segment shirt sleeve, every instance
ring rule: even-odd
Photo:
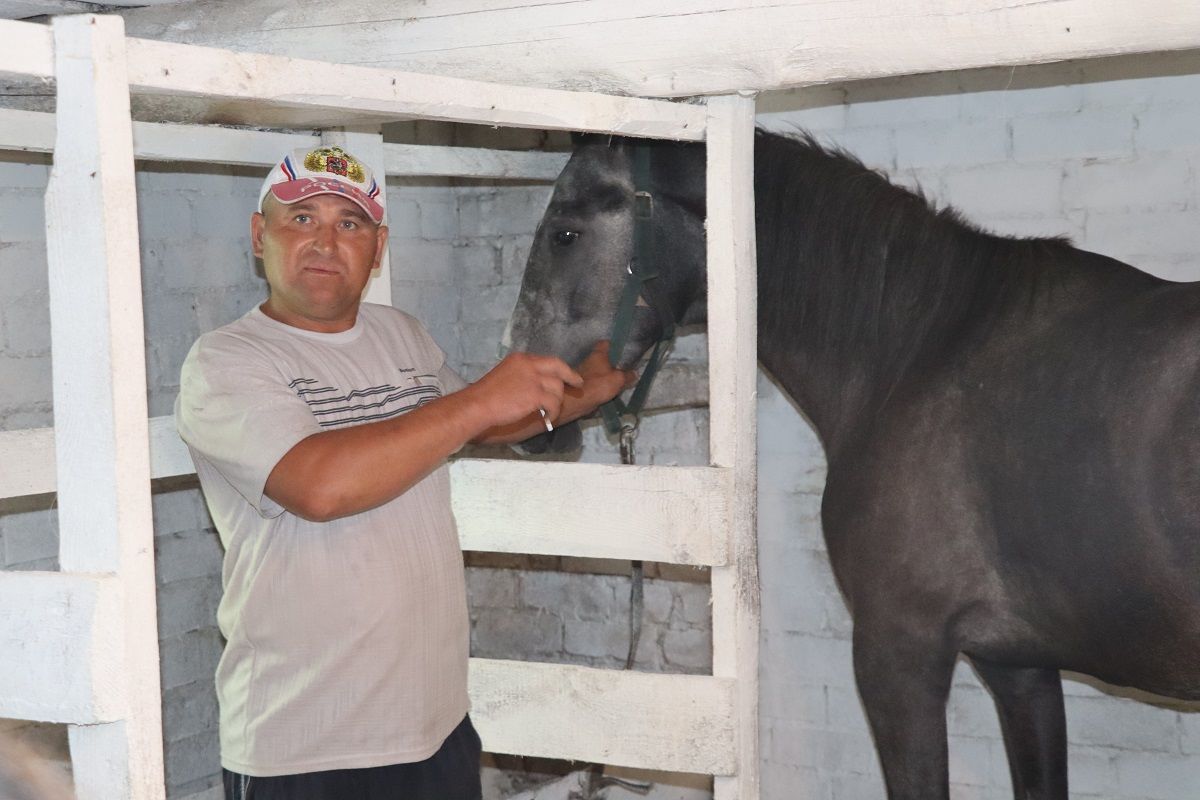
[[[265,482],[280,459],[301,440],[322,430],[304,401],[290,388],[265,354],[232,336],[203,336],[193,347],[182,368],[180,393],[176,408],[176,422],[181,437],[193,451],[202,457],[263,517],[277,517],[284,509],[264,494]]]

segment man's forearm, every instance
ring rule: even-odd
[[[392,419],[313,434],[288,451],[271,472],[264,493],[291,512],[312,521],[325,521],[365,511],[394,499],[434,470],[451,454],[486,429],[489,421],[468,395],[457,392]]]

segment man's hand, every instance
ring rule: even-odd
[[[550,420],[559,418],[566,391],[580,391],[585,384],[585,378],[558,358],[518,352],[510,354],[479,380],[459,393],[473,403],[488,428],[511,425],[535,415],[540,419],[539,409],[543,409]]]
[[[574,371],[568,369],[579,381],[561,381],[559,395],[540,407],[545,409],[547,417],[556,427],[580,418],[594,411],[598,406],[614,397],[638,380],[635,372],[616,369],[611,366],[608,356],[609,341],[600,341]],[[526,416],[516,418],[505,424],[499,424],[485,431],[473,440],[478,443],[509,443],[521,441],[544,431],[542,419],[535,406]],[[565,363],[553,358],[518,353],[510,355],[482,379],[464,392],[483,385],[514,356],[551,361],[566,367]],[[544,373],[540,384],[545,388],[554,388],[547,385]],[[519,404],[512,409],[516,412]]]
[[[609,357],[609,341],[603,340],[597,343],[589,354],[576,369],[583,379],[581,386],[566,388],[561,415],[551,420],[556,424],[564,424],[591,413],[599,406],[637,382],[637,372],[612,368]]]

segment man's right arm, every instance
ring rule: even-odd
[[[400,416],[383,421],[312,434],[288,450],[271,471],[265,484],[265,494],[291,513],[313,521],[325,521],[365,511],[394,499],[438,467],[450,454],[490,430],[520,422],[543,408],[552,419],[558,418],[566,387],[582,387],[584,379],[560,359],[514,352],[474,384]]]

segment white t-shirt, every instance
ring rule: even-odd
[[[273,320],[256,308],[239,320],[199,338],[184,363],[176,415],[179,432],[191,451],[206,500],[226,551],[218,623],[227,643],[217,671],[222,765],[229,770],[257,777],[420,761],[432,755],[467,712],[468,623],[462,555],[450,506],[448,473],[444,464],[401,496],[378,508],[325,523],[309,522],[286,511],[263,494],[266,479],[281,457],[303,439],[318,432],[397,416],[466,385],[445,363],[444,354],[414,318],[389,307],[363,304],[353,329],[332,335],[306,331]]]

